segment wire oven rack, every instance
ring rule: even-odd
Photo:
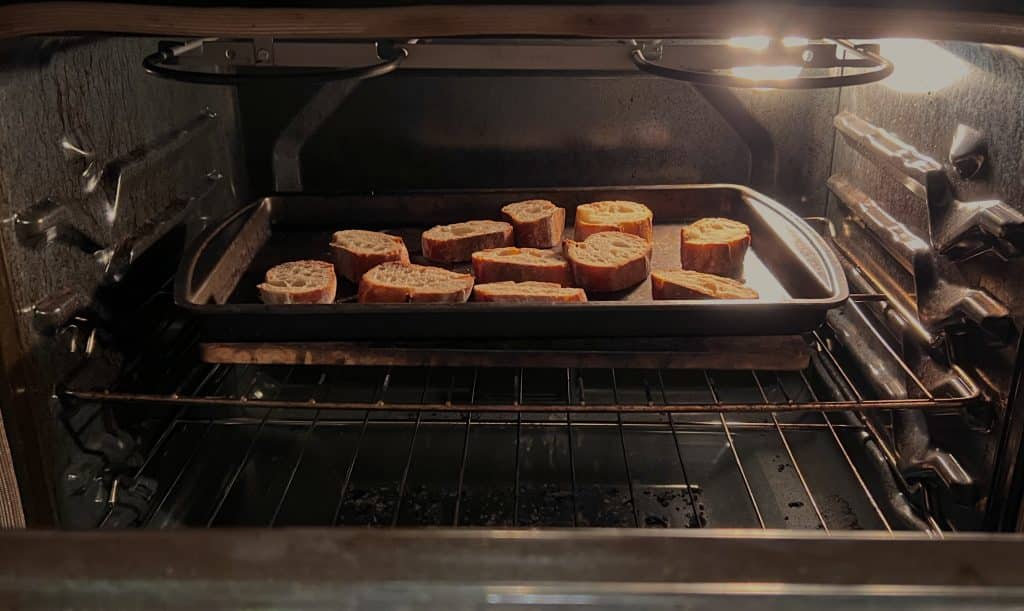
[[[854,528],[891,530],[908,527],[907,508],[895,507],[900,494],[863,454],[871,423],[861,417],[825,412],[726,414],[547,413],[470,411],[464,413],[367,409],[360,411],[270,408],[257,401],[235,410],[182,404],[133,477],[149,476],[161,483],[141,522],[152,527],[250,525],[412,525],[690,527],[816,528],[825,531]],[[493,394],[508,381],[527,405],[535,392],[550,392],[565,370],[445,371],[447,380],[471,376],[478,404],[501,399]],[[422,401],[438,391],[428,370],[399,373],[385,369],[375,391],[359,382],[368,371],[334,381],[350,393],[408,393],[417,385],[407,377],[416,375]],[[801,372],[774,374],[751,373],[747,390],[779,402],[815,397],[814,383]],[[253,395],[281,395],[296,389],[301,368],[283,368],[276,372],[255,371],[242,376]],[[613,398],[607,393],[647,393],[651,385],[643,374],[609,375],[607,380],[589,378],[596,400]],[[708,387],[722,393],[743,392],[741,373],[703,371]],[[230,366],[213,366],[200,383],[210,389],[238,383]],[[686,383],[673,375],[658,386],[670,395]],[[331,392],[327,376],[321,375],[308,391]],[[939,527],[922,518],[923,527],[936,533]]]
[[[377,377],[377,386],[369,399],[353,400],[345,394],[321,392],[316,386],[332,387],[331,379],[353,367],[337,366],[265,366],[233,365],[222,368],[197,362],[195,336],[176,328],[171,318],[158,333],[184,334],[168,352],[154,349],[140,355],[114,387],[94,389],[77,387],[73,381],[60,391],[63,399],[69,401],[200,406],[339,409],[507,412],[511,411],[540,412],[722,412],[891,409],[964,408],[979,400],[980,390],[963,372],[955,369],[966,390],[957,394],[935,394],[889,345],[860,310],[856,311],[906,377],[907,398],[874,397],[836,354],[841,347],[829,335],[827,326],[806,336],[811,352],[811,366],[798,374],[808,392],[791,394],[780,385],[781,394],[773,399],[766,390],[766,380],[773,372],[749,371],[754,394],[723,393],[709,370],[687,370],[698,382],[677,390],[666,386],[664,370],[648,371],[642,393],[621,393],[616,382],[617,373],[630,370],[607,369],[611,384],[603,395],[588,387],[584,374],[601,370],[565,369],[563,392],[525,401],[521,376],[516,378],[504,399],[483,403],[477,400],[476,374],[470,387],[458,386],[454,377],[447,389],[423,390],[423,397],[408,400],[409,393],[390,392],[394,375],[419,368],[392,367]],[[290,372],[287,376],[276,375],[272,390],[247,386],[242,379],[248,373],[253,384],[273,372]],[[218,386],[215,393],[210,391],[209,378],[218,373],[239,381],[234,386]],[[300,383],[289,383],[291,372],[301,371]],[[432,369],[426,368],[423,375],[430,381]],[[819,387],[816,393],[811,383],[812,378]]]
[[[904,408],[957,409],[978,400],[977,388],[955,396],[938,396],[898,357],[912,396],[897,400],[872,396],[827,326],[808,336],[812,364],[804,371],[443,367],[372,367],[203,364],[197,360],[196,330],[186,320],[171,316],[139,344],[163,348],[143,350],[110,388],[88,389],[70,383],[58,392],[65,405],[93,405],[140,414],[166,414],[168,424],[150,444],[143,462],[126,481],[149,477],[160,484],[151,500],[133,522],[153,527],[186,526],[319,524],[556,525],[801,527],[828,530],[853,528],[941,530],[932,517],[910,506],[895,457],[874,441],[881,436],[863,410]],[[120,491],[115,480],[103,525],[124,525],[115,516]]]

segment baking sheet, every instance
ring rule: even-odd
[[[832,252],[804,222],[777,203],[746,188],[729,185],[692,185],[684,186],[422,193],[364,196],[267,198],[230,218],[194,246],[178,275],[177,302],[218,323],[204,325],[212,337],[226,341],[305,340],[387,337],[541,337],[717,335],[759,335],[788,334],[811,330],[821,323],[825,312],[847,297],[846,281]],[[532,198],[546,198],[568,209],[566,238],[572,236],[572,215],[577,204],[604,199],[627,199],[643,202],[654,210],[655,224],[652,269],[679,269],[680,229],[693,219],[723,215],[749,224],[753,239],[745,261],[744,280],[761,295],[759,300],[652,301],[649,281],[619,293],[588,293],[589,304],[354,304],[355,286],[341,279],[336,303],[328,305],[263,305],[255,288],[270,267],[293,259],[333,260],[329,245],[331,232],[347,228],[377,229],[403,237],[414,262],[427,263],[420,254],[420,232],[436,224],[487,218],[499,219],[501,204]],[[472,271],[469,262],[447,267],[460,271]]]

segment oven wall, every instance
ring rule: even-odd
[[[140,59],[155,49],[155,39],[70,37],[21,39],[4,43],[0,82],[0,236],[3,340],[4,396],[0,397],[5,425],[12,444],[29,525],[54,521],[55,490],[59,487],[84,505],[96,505],[94,488],[71,483],[86,481],[101,465],[99,458],[114,441],[91,414],[59,409],[52,397],[59,378],[84,359],[109,360],[112,370],[123,356],[111,349],[122,331],[112,328],[138,308],[145,295],[164,283],[177,264],[177,253],[186,237],[180,229],[162,238],[178,211],[191,218],[187,231],[194,234],[206,219],[224,215],[246,191],[234,91],[230,88],[189,86],[146,76]],[[32,221],[40,221],[45,199],[55,222],[47,234],[30,236]],[[82,440],[97,428],[92,447],[73,447],[67,430],[83,426]],[[139,271],[123,276],[114,270],[128,260]],[[172,219],[170,224],[154,226],[153,219]],[[144,271],[137,264],[148,258]]]
[[[946,43],[938,45],[896,43],[895,76],[879,84],[843,89],[839,106],[893,133],[922,152],[945,164],[957,199],[964,201],[1000,199],[1019,211],[1024,211],[1024,182],[1021,178],[1024,117],[1019,110],[1024,104],[1024,52],[1020,48],[964,43]],[[979,485],[975,505],[989,516],[989,526],[1013,527],[1017,492],[1011,492],[1012,467],[1020,447],[1019,410],[1006,408],[1019,376],[1018,336],[1003,346],[987,340],[975,329],[967,328],[954,342],[955,359],[966,367],[994,400],[996,412],[990,416],[962,413],[927,415],[933,444],[953,452]],[[924,202],[840,140],[836,147],[832,173],[843,175],[921,237],[928,241],[928,210]],[[1008,307],[1019,330],[1024,322],[1024,263],[1019,259],[1005,261],[990,253],[957,264],[954,269],[966,286],[982,288]],[[979,176],[963,181],[950,169],[948,156],[954,133],[960,123],[982,131],[987,145],[987,161]],[[868,248],[889,276],[913,294],[912,278],[894,261],[862,234],[856,233],[846,238],[854,249]],[[839,225],[850,215],[833,197],[830,201],[830,217]]]
[[[832,150],[831,121],[838,99],[838,91],[805,92],[729,91],[646,77],[614,78],[427,76],[402,76],[400,72],[359,84],[309,139],[301,157],[303,190],[314,193],[435,188],[579,186],[726,182],[753,185],[808,215],[824,211],[825,181]],[[266,86],[241,87],[239,97],[252,177],[262,189],[273,189],[272,149],[279,133],[317,90]]]

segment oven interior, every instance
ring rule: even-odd
[[[363,80],[252,78],[233,85],[179,82],[145,73],[141,59],[169,45],[151,37],[24,38],[10,43],[1,89],[0,171],[5,308],[3,421],[18,482],[13,519],[32,525],[82,529],[250,526],[411,526],[815,529],[943,532],[1018,530],[1020,411],[1014,400],[1019,372],[1021,205],[1020,152],[1024,59],[1017,48],[969,43],[884,39],[878,47],[896,71],[882,82],[811,90],[738,89],[687,83],[638,72],[560,73],[542,70],[442,69],[421,64]],[[468,189],[662,185],[722,182],[749,186],[792,209],[825,238],[842,262],[852,296],[818,328],[797,338],[810,357],[801,369],[774,367],[771,357],[753,369],[656,365],[639,358],[650,338],[530,339],[452,364],[441,353],[462,350],[453,340],[364,343],[379,359],[351,364],[206,363],[201,357],[201,326],[174,301],[174,277],[187,245],[230,213],[267,195],[333,197],[345,194]],[[448,62],[483,57],[488,45],[529,48],[529,41],[479,41]],[[262,41],[214,49],[225,57],[260,57]],[[686,345],[687,338],[655,338],[664,352]],[[591,44],[605,53],[629,50],[618,41]]]

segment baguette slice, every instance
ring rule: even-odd
[[[652,295],[654,300],[671,299],[758,299],[759,295],[756,291],[733,279],[690,270],[656,270],[651,273],[652,285]]]
[[[344,230],[333,233],[331,246],[334,255],[336,273],[354,283],[358,283],[363,274],[374,267],[385,262],[394,261],[409,264],[409,254],[403,240],[399,237],[379,232],[359,230]]]
[[[584,289],[574,288],[565,288],[556,283],[528,281],[524,282],[517,282],[508,281],[476,285],[473,290],[474,300],[482,302],[535,303],[580,303],[588,301]]]
[[[722,276],[742,277],[744,259],[751,241],[750,228],[741,222],[723,218],[703,218],[681,229],[681,249],[680,253],[682,268]]]
[[[460,303],[468,300],[474,283],[473,276],[434,267],[394,262],[385,262],[364,273],[360,281],[357,300],[361,303]]]
[[[302,260],[284,263],[271,268],[266,273],[265,282],[258,285],[262,301],[268,304],[326,304],[333,303],[336,294],[337,282],[333,265],[327,262],[314,260]]]
[[[504,217],[513,225],[516,244],[521,247],[548,248],[558,245],[561,241],[564,229],[566,212],[564,208],[558,207],[548,200],[527,200],[506,205],[501,209]]]
[[[505,247],[475,252],[472,256],[473,271],[478,283],[492,283],[506,281],[532,281],[556,283],[562,286],[572,286],[573,279],[569,264],[562,255],[552,251],[529,248]]]
[[[436,226],[424,232],[421,239],[423,256],[432,261],[450,263],[469,261],[474,252],[487,249],[513,245],[513,228],[509,223],[486,220],[477,220],[448,225]]]
[[[601,201],[581,205],[577,207],[575,215],[575,225],[574,236],[576,240],[584,240],[591,235],[601,232],[616,231],[636,235],[650,242],[653,238],[653,213],[646,205],[629,201]]]
[[[631,234],[617,232],[601,232],[589,236],[584,242],[569,240],[564,241],[565,253],[570,262],[576,284],[589,291],[602,292],[609,292],[621,290],[643,282],[650,273],[652,250],[651,243],[642,238]]]

